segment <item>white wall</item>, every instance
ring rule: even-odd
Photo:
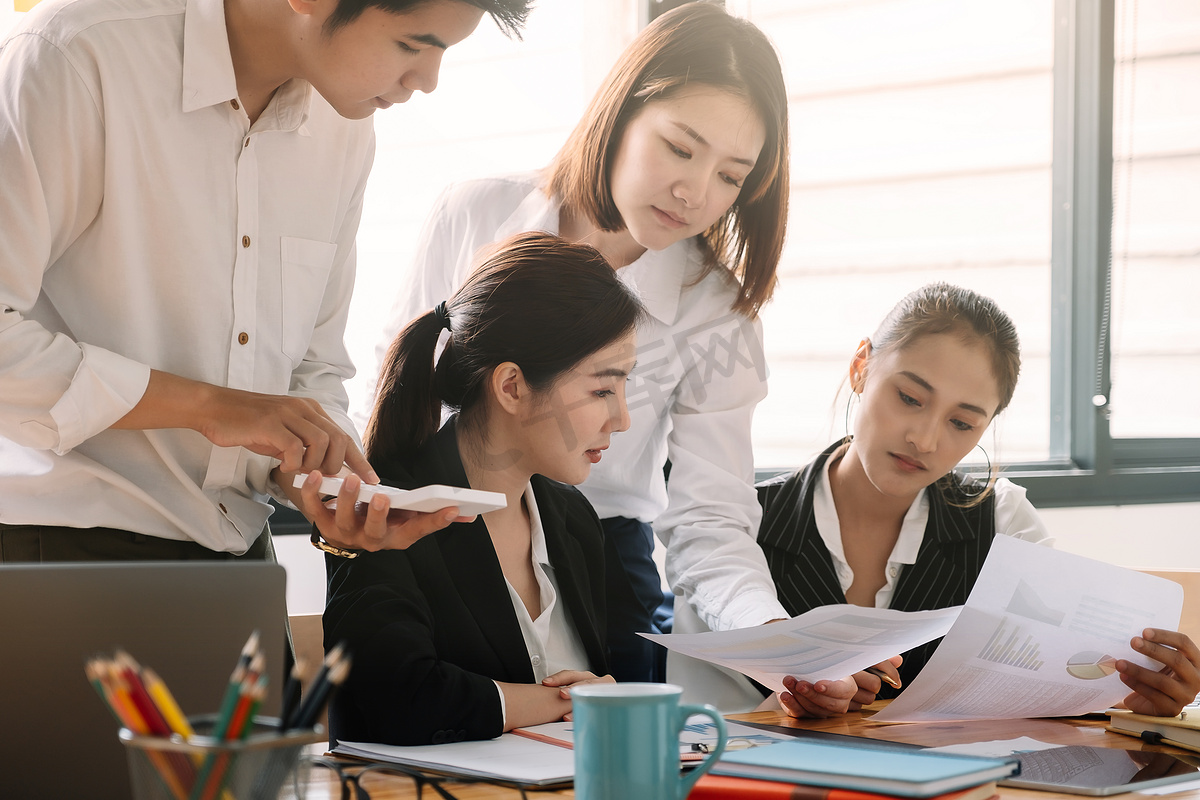
[[[1045,509],[1039,512],[1056,538],[1056,548],[1123,566],[1158,570],[1200,569],[1200,502],[1192,503],[1082,508]]]
[[[325,579],[323,553],[312,547],[307,536],[292,535],[276,537],[274,543],[279,562],[283,564],[287,572],[287,606],[289,615],[306,614],[318,614],[323,612],[325,597]]]

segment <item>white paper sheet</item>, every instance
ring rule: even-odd
[[[490,780],[507,780],[526,785],[550,785],[570,781],[574,774],[574,752],[568,748],[507,733],[495,739],[480,741],[468,741],[438,745],[398,746],[373,743],[341,742],[331,752],[427,769],[456,776]]]
[[[1064,746],[1060,744],[1041,741],[1030,737],[1020,737],[1006,740],[992,740],[980,742],[973,742],[927,748],[931,751],[992,758],[1003,757],[1025,752],[1030,752],[1055,748]]]
[[[1104,710],[1129,694],[1112,665],[1119,658],[1156,669],[1163,666],[1133,651],[1128,641],[1148,627],[1175,629],[1179,623],[1183,598],[1182,586],[1174,582],[1005,536],[996,537],[977,581],[960,615],[922,672],[874,721],[911,722],[1065,716]]]
[[[714,723],[705,715],[694,715],[689,717],[680,735],[680,759],[685,762],[696,762],[704,760],[705,754],[715,747],[719,738]],[[727,739],[727,750],[736,750],[765,745],[795,737],[789,735],[747,725],[733,721],[726,721]],[[573,746],[575,723],[562,721],[515,729],[514,734],[569,747]]]
[[[672,650],[740,672],[776,691],[783,690],[782,679],[789,675],[810,681],[839,679],[946,634],[954,622],[961,607],[914,612],[867,608],[851,605],[831,605],[817,608],[790,620],[738,630],[692,634],[639,634]]]

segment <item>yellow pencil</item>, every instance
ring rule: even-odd
[[[143,667],[143,678],[147,691],[162,714],[172,731],[186,740],[195,735],[194,730],[163,680],[150,667]],[[204,757],[199,753],[195,753],[190,757],[196,766],[201,766]],[[227,789],[222,792],[223,800],[234,800],[233,795]]]
[[[170,728],[175,733],[187,739],[194,735],[194,731],[166,685],[158,675],[151,669],[147,667],[143,669],[143,678],[147,691]]]

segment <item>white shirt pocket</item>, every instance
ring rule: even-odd
[[[281,347],[283,352],[295,365],[302,361],[307,351],[325,291],[327,281],[337,250],[336,244],[293,237],[281,237],[281,325]]]

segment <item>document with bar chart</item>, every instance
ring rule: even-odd
[[[728,631],[687,634],[639,634],[674,651],[741,672],[775,691],[783,690],[783,679],[789,675],[811,681],[840,678],[882,661],[890,656],[944,636],[955,620],[961,607],[912,612],[861,607],[843,604],[818,607],[789,620]]]
[[[1183,602],[1182,586],[1174,582],[1009,537],[996,536],[978,580],[960,614],[919,676],[884,710],[872,718],[882,722],[914,722],[1064,716],[1105,710],[1129,694],[1115,670],[1119,658],[1156,669],[1162,666],[1133,651],[1128,642],[1148,627],[1177,629]]]

